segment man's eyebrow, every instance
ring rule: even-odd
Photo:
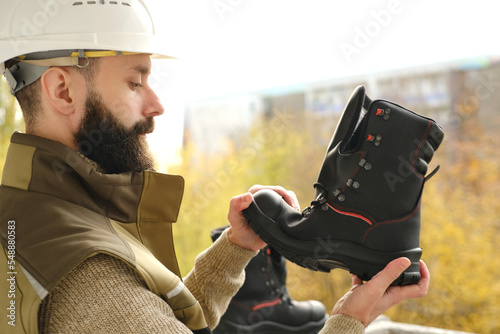
[[[138,72],[143,75],[149,74],[150,72],[150,68],[146,66],[142,65],[138,65],[131,67],[132,70]]]

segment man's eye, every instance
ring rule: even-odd
[[[130,83],[131,87],[135,89],[143,87],[142,86],[142,84],[141,83],[131,82]]]

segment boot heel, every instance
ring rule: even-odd
[[[398,279],[394,281],[392,285],[409,285],[416,284],[420,281],[421,277],[420,272],[420,263],[415,263],[417,264],[412,263],[410,267],[404,272],[402,273]]]
[[[412,262],[409,268],[406,269],[390,286],[402,286],[416,284],[420,281],[421,277],[420,272],[420,262]],[[362,268],[355,268],[351,269],[350,273],[357,275],[361,280],[367,281],[374,277],[375,275],[383,269],[383,267],[368,267],[366,266]]]

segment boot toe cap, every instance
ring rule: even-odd
[[[282,202],[284,202],[282,198],[279,194],[274,191],[267,189],[262,189],[253,195],[255,202],[261,211],[267,216],[272,219],[276,219],[280,215],[282,211]]]
[[[305,301],[305,303],[308,303],[308,307],[310,311],[310,321],[318,322],[327,317],[326,313],[326,309],[324,305],[320,302],[315,300],[307,300],[309,301]]]

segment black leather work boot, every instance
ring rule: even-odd
[[[317,301],[295,301],[290,298],[286,285],[286,261],[284,257],[268,246],[258,253],[249,263],[245,269],[245,281],[243,285],[231,301],[226,312],[222,317],[219,324],[214,330],[213,334],[278,334],[283,333],[312,334],[320,331],[327,319],[325,308],[323,304]],[[224,228],[212,231],[212,240],[216,240]]]
[[[335,268],[341,268],[349,271],[364,280],[369,280],[395,258],[406,257],[413,263],[393,284],[404,285],[417,283],[420,279],[420,259],[422,251],[419,246],[420,230],[420,201],[425,181],[436,172],[437,168],[426,177],[428,164],[443,138],[444,132],[434,121],[386,100],[371,100],[366,96],[364,87],[360,86],[352,94],[330,143],[318,177],[315,200],[301,213],[294,210],[275,191],[263,190],[256,193],[252,204],[243,213],[247,221],[260,237],[289,260],[309,269],[328,272]]]

